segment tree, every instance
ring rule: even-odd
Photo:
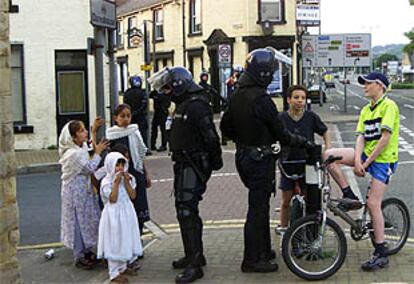
[[[411,41],[406,45],[404,46],[403,51],[408,54],[410,61],[412,67],[414,67],[414,29],[410,31],[405,33],[405,36]]]
[[[375,59],[375,64],[374,64],[376,68],[381,68],[382,64],[382,63],[390,61],[399,61],[398,57],[395,54],[385,53]]]

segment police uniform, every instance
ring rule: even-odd
[[[278,111],[270,96],[266,93],[266,89],[277,66],[272,51],[267,49],[259,49],[251,53],[246,65],[245,71],[240,78],[237,89],[231,98],[228,110],[224,113],[220,127],[224,135],[236,142],[236,166],[243,184],[249,189],[248,202],[248,211],[244,231],[245,244],[244,257],[241,268],[243,272],[270,272],[277,271],[278,267],[276,263],[271,262],[275,252],[271,250],[269,215],[269,200],[272,192],[275,192],[275,162],[277,157],[274,145],[278,140],[283,145],[297,144],[304,145],[307,139],[289,133],[284,127],[278,116]]]
[[[157,150],[162,151],[166,150],[167,142],[167,137],[166,128],[165,124],[169,113],[169,108],[171,104],[171,98],[163,93],[160,93],[154,90],[150,95],[150,98],[152,98],[154,103],[154,115],[152,120],[151,129],[151,150],[156,150],[156,143],[158,131],[158,126],[161,131],[161,147]]]
[[[132,114],[131,123],[138,124],[139,129],[145,144],[148,148],[147,142],[148,144],[148,131],[147,112],[148,96],[146,92],[140,86],[138,87],[132,86],[128,89],[127,89],[124,95],[124,103],[130,105]]]
[[[204,90],[192,81],[191,74],[184,67],[175,67],[168,70],[165,81],[172,89],[172,101],[177,105],[171,131],[170,148],[174,165],[174,182],[175,206],[183,243],[185,256],[173,262],[173,268],[185,268],[184,272],[176,276],[176,283],[186,283],[191,282],[203,276],[203,272],[201,268],[206,262],[203,252],[202,231],[203,225],[199,213],[198,206],[206,189],[207,182],[211,175],[212,171],[220,169],[223,165],[219,138],[213,120],[213,116],[207,96]],[[181,89],[180,84],[184,86]]]

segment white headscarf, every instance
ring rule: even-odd
[[[64,185],[66,184],[73,178],[80,173],[83,167],[88,161],[88,148],[85,142],[82,147],[78,146],[73,140],[73,137],[70,135],[69,126],[72,121],[69,121],[63,128],[59,137],[59,155],[60,159],[59,162],[62,166],[62,173],[61,178]]]
[[[124,159],[126,162],[124,166],[124,171],[128,173],[128,162],[127,158],[122,155],[121,153],[117,152],[110,152],[105,158],[104,167],[106,172],[106,176],[103,179],[101,184],[101,188],[102,188],[106,185],[111,184],[115,178],[115,171],[116,165],[119,159]]]
[[[138,124],[129,124],[127,128],[120,127],[116,125],[111,127],[106,130],[106,138],[110,140],[118,139],[127,136],[129,144],[129,151],[131,155],[132,162],[135,170],[142,173],[143,171],[143,162],[147,149],[138,128]]]

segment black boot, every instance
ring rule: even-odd
[[[278,265],[269,261],[261,260],[261,261],[254,263],[250,264],[244,263],[241,265],[241,268],[242,272],[247,273],[257,272],[262,273],[274,272],[278,271]]]
[[[172,262],[172,265],[174,269],[183,269],[187,267],[189,265],[190,261],[187,257],[184,257],[177,259]],[[206,264],[206,259],[204,255],[202,255],[200,263],[201,266],[205,266]]]
[[[194,267],[188,266],[184,271],[176,276],[175,281],[177,283],[189,283],[193,282],[198,279],[202,278],[204,276],[203,269],[202,271],[201,267]]]

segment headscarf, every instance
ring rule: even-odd
[[[122,155],[121,153],[117,152],[110,152],[105,158],[104,167],[106,172],[106,176],[102,179],[101,187],[102,189],[105,185],[112,184],[115,178],[115,168],[117,163],[119,159],[124,159],[126,162],[124,166],[124,171],[128,173],[128,162],[127,158]]]
[[[74,142],[69,130],[69,125],[74,121],[69,121],[63,128],[59,137],[59,155],[60,159],[59,162],[62,166],[62,173],[61,178],[64,185],[66,185],[73,178],[80,173],[83,167],[88,161],[88,148],[85,142],[81,147]]]
[[[106,134],[106,139],[113,140],[125,137],[126,135],[128,138],[129,146],[129,150],[134,168],[137,171],[143,173],[143,162],[147,149],[144,143],[137,124],[129,124],[127,128],[120,127],[116,125],[107,129]]]

